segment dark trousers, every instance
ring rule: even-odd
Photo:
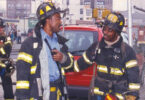
[[[50,100],[62,100],[62,88],[63,88],[61,84],[61,80],[59,78],[58,80],[54,82],[50,82]]]
[[[3,75],[1,77],[3,90],[4,92],[4,98],[7,99],[14,99],[14,96],[12,86],[12,82],[11,77],[10,77]]]

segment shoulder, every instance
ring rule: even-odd
[[[131,59],[136,59],[136,55],[134,49],[126,43],[123,42],[121,47],[123,52],[126,56],[128,60]],[[123,49],[124,49],[124,50],[123,51]]]
[[[124,42],[122,42],[122,46],[124,46],[127,53],[128,52],[134,52],[133,48],[126,43]]]
[[[21,46],[21,49],[26,49],[33,50],[33,49],[38,47],[39,41],[38,40],[40,39],[32,37],[29,37],[25,39]]]

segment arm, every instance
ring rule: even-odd
[[[68,70],[72,68],[73,62],[73,55],[72,57],[71,53],[67,52],[69,53],[64,53],[66,52],[63,53],[55,49],[56,50],[52,50],[52,52],[56,54],[53,55],[53,59],[61,64],[62,68],[65,68],[63,69]]]
[[[1,43],[0,50],[0,57],[4,58],[8,58],[10,55],[12,47],[12,43],[10,37],[6,37],[6,41],[2,44]]]
[[[128,90],[131,92],[126,95],[132,95],[136,97],[140,96],[139,95],[140,84],[139,79],[139,68],[137,62],[136,56],[135,53],[132,48],[131,48],[127,50],[127,57],[126,55],[127,59],[125,64],[126,66],[126,71],[128,82]]]
[[[29,43],[25,41],[22,45],[19,53],[17,59],[16,65],[17,75],[16,90],[16,95],[17,99],[22,99],[20,100],[25,99],[29,99],[30,97],[29,98],[30,93],[29,88],[30,90],[30,80],[29,82],[30,74],[30,68],[32,65],[32,58],[33,60],[32,51],[32,47],[29,45],[31,44],[29,41]]]
[[[81,70],[83,70],[87,68],[91,65],[93,64],[95,56],[97,55],[95,53],[96,49],[97,45],[98,47],[98,43],[96,42],[92,44],[83,54],[79,59],[74,61],[74,71],[79,72]]]

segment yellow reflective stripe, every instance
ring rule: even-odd
[[[5,45],[8,44],[12,44],[12,42],[10,41],[8,41],[4,43]]]
[[[105,99],[109,100],[113,100],[112,99],[109,94],[107,94]]]
[[[93,64],[93,62],[89,60],[86,54],[86,52],[84,52],[83,55],[83,57],[86,63],[89,64]]]
[[[32,64],[32,55],[22,52],[21,51],[18,55],[17,61],[18,60],[22,60],[28,63]]]
[[[123,95],[119,93],[115,93],[116,97],[120,100],[124,100],[124,99]]]
[[[4,63],[0,62],[0,67],[1,67],[5,68],[6,66]]]
[[[111,69],[110,74],[117,75],[123,75],[124,69],[123,72],[118,68],[115,68],[111,67]]]
[[[36,73],[37,64],[31,67],[31,72],[29,73],[34,74]]]
[[[4,99],[7,100],[15,100],[13,99]]]
[[[58,88],[57,95],[57,100],[60,100],[61,95],[62,95],[60,90]]]
[[[80,71],[79,68],[77,61],[74,61],[74,70],[75,72],[79,72]]]
[[[102,65],[98,65],[97,68],[99,72],[108,73],[108,71],[107,66]]]
[[[4,56],[6,53],[3,47],[1,48],[0,49],[1,52]]]
[[[137,44],[145,44],[145,41],[138,41]]]
[[[61,71],[62,75],[65,75],[65,71],[64,68],[61,67]]]
[[[73,63],[73,58],[72,54],[68,53],[69,56],[71,61],[69,66],[64,67],[65,70],[66,68],[66,70],[72,67]]]
[[[32,98],[31,96],[30,100],[34,100],[33,96]]]
[[[53,92],[57,91],[56,90],[56,87],[50,87],[50,91]]]
[[[137,66],[137,61],[135,60],[131,60],[126,63],[126,68],[131,68]]]
[[[16,85],[16,89],[29,89],[29,81],[17,81]]]
[[[94,93],[100,95],[104,95],[104,92],[99,90],[99,88],[97,87],[94,88]]]
[[[140,88],[140,84],[136,83],[129,83],[129,90],[139,90]]]

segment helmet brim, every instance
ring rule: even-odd
[[[51,16],[52,16],[57,13],[61,14],[65,14],[68,10],[69,9],[60,10],[62,9],[58,8],[54,11],[53,11],[52,15]],[[42,20],[39,20],[37,23],[39,23],[37,24],[41,23]],[[49,17],[51,17],[49,16],[48,15],[45,19]]]
[[[61,10],[60,8],[57,8],[54,13],[65,13],[69,10],[67,9]]]

